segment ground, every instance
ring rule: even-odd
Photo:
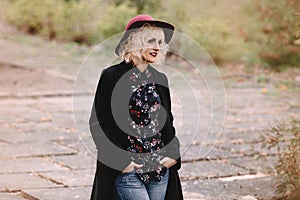
[[[60,44],[31,36],[27,36],[1,23],[1,27],[0,44],[0,70],[1,74],[0,95],[1,112],[0,119],[0,185],[0,199],[4,200],[8,199],[51,200],[55,198],[60,199],[88,199],[91,191],[95,169],[95,163],[92,140],[88,133],[84,134],[78,134],[78,130],[84,129],[88,120],[83,117],[80,121],[75,117],[88,115],[89,109],[86,103],[93,98],[93,91],[91,78],[83,73],[79,79],[77,73],[81,64],[89,51],[89,47],[79,47],[73,44]],[[243,199],[248,195],[258,199],[272,199],[275,189],[274,166],[276,162],[276,151],[261,148],[260,135],[266,133],[270,127],[280,121],[291,117],[299,119],[300,101],[298,89],[290,88],[270,76],[270,81],[257,82],[257,74],[233,71],[232,68],[222,68],[221,75],[225,85],[226,101],[226,115],[221,134],[214,137],[209,137],[201,143],[191,140],[190,129],[194,122],[198,120],[197,116],[190,116],[190,123],[183,124],[178,134],[182,140],[182,159],[183,163],[180,172],[185,199],[189,200],[196,199]],[[180,116],[179,109],[180,103],[176,100],[176,96],[172,95],[174,116]],[[169,73],[170,83],[177,87],[176,73]],[[81,83],[80,90],[72,90],[76,80]],[[177,93],[188,93],[187,88],[178,88]],[[195,94],[201,94],[200,88]]]

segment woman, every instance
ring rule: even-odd
[[[179,147],[179,142],[175,135],[168,82],[166,75],[153,68],[150,64],[162,60],[166,53],[167,45],[170,41],[174,31],[174,27],[168,23],[156,20],[147,15],[138,15],[129,21],[126,27],[126,31],[114,52],[124,60],[120,63],[103,70],[98,85],[90,120],[90,130],[98,150],[98,162],[91,196],[91,200],[109,200],[113,199],[130,200],[178,200],[183,199],[181,186],[177,170],[181,167]]]

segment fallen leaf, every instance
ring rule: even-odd
[[[262,88],[261,92],[262,90],[262,94],[263,92],[264,94],[268,92],[267,88]]]

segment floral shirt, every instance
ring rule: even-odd
[[[135,163],[144,165],[143,167],[136,170],[142,181],[146,183],[150,180],[160,181],[161,177],[166,173],[166,168],[158,162],[162,159],[161,155],[164,144],[158,128],[160,123],[158,119],[161,103],[160,97],[156,89],[156,85],[151,76],[151,73],[147,67],[145,71],[141,72],[135,67],[129,77],[131,96],[129,102],[129,109],[130,117],[129,121],[132,132],[128,137],[129,145],[127,149],[129,152],[133,152],[131,158]]]

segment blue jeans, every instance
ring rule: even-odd
[[[164,200],[164,199],[166,192],[168,182],[169,174],[169,170],[167,170],[167,173],[163,176],[159,182],[155,181],[150,181],[146,183],[145,183],[140,180],[139,176],[135,171],[126,173],[122,173],[116,178],[115,183],[115,199],[118,200]]]

